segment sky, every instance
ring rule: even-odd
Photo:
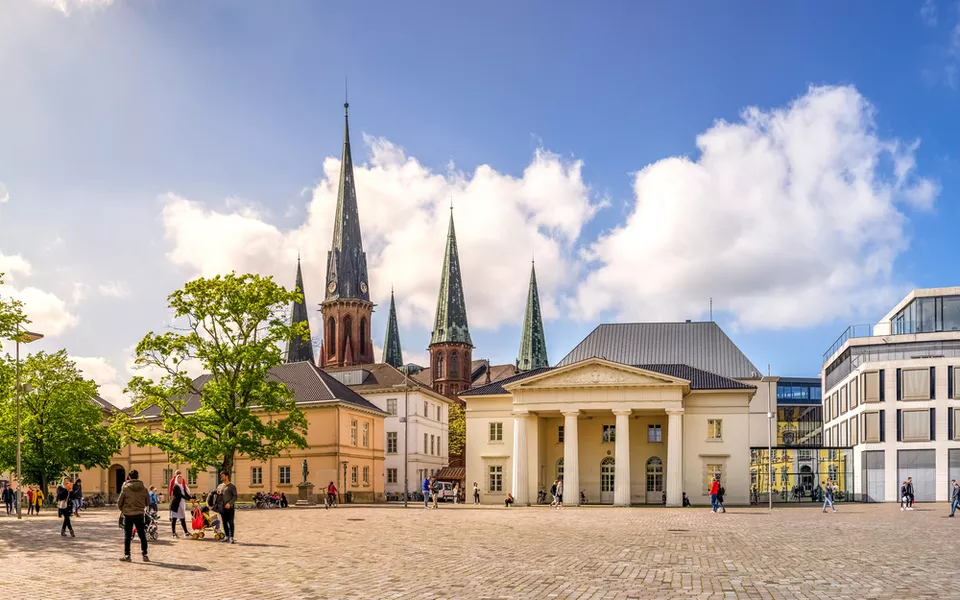
[[[33,329],[46,335],[30,351],[66,349],[106,398],[123,406],[136,342],[172,323],[165,297],[196,276],[256,271],[292,288],[298,253],[303,259],[307,303],[320,303],[332,230],[343,129],[343,99],[348,93],[360,221],[370,274],[374,344],[382,346],[391,286],[395,291],[405,361],[425,364],[437,297],[449,209],[453,206],[475,357],[508,364],[516,360],[531,260],[536,260],[549,356],[556,363],[599,323],[712,318],[719,323],[758,368],[785,376],[818,376],[824,352],[848,325],[875,322],[912,288],[958,285],[955,191],[960,184],[960,3],[952,2],[735,3],[605,3],[602,10],[576,2],[408,3],[233,2],[226,0],[0,0],[0,272],[6,272],[0,294],[24,300]]]

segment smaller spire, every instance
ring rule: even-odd
[[[403,366],[403,362],[396,311],[394,293],[391,285],[391,298],[388,318],[388,322],[384,345],[382,362],[399,369]]]
[[[314,358],[313,349],[309,326],[309,322],[304,293],[304,287],[299,251],[295,286],[297,291],[301,294],[301,298],[292,304],[291,324],[304,323],[307,329],[306,339],[296,335],[288,341],[286,362],[291,363],[308,361],[313,362]]]
[[[549,366],[546,347],[535,269],[535,264],[532,262],[527,302],[522,332],[520,349],[516,364],[519,371],[526,371]]]

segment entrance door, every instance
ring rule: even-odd
[[[118,466],[115,472],[115,493],[119,494],[123,485],[126,480],[126,476],[125,469]]]
[[[645,502],[648,504],[662,504],[664,487],[663,486],[663,467],[661,459],[657,457],[651,457],[646,464],[646,484],[645,488],[646,492]]]
[[[935,450],[898,450],[898,483],[906,481],[908,477],[912,477],[914,488],[915,500],[919,502],[934,502],[936,498],[936,462]]]
[[[601,463],[601,480],[600,503],[605,504],[612,504],[614,500],[614,491],[615,459],[612,457],[605,457]]]
[[[885,501],[884,489],[885,477],[885,458],[884,451],[864,451],[862,455],[863,460],[862,481],[863,502],[881,502]]]

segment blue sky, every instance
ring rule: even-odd
[[[45,348],[64,347],[115,396],[129,377],[129,349],[148,331],[168,323],[164,296],[193,276],[233,269],[261,271],[292,285],[297,250],[303,251],[308,301],[318,303],[341,138],[344,79],[348,78],[361,216],[377,300],[384,307],[391,283],[397,287],[402,342],[409,359],[423,359],[442,258],[446,205],[453,196],[476,356],[511,363],[517,351],[530,254],[537,254],[551,360],[560,360],[599,321],[704,318],[712,295],[716,318],[759,368],[785,375],[817,375],[822,353],[849,323],[875,321],[910,288],[956,284],[955,243],[960,45],[960,13],[955,2],[873,3],[609,3],[600,11],[575,2],[495,3],[464,8],[446,3],[367,3],[80,0],[7,0],[0,15],[0,180],[10,199],[0,205],[0,261],[10,290],[32,301],[35,326],[51,332]],[[375,344],[382,343],[385,309],[374,315]],[[756,107],[758,119],[744,118],[747,107]]]

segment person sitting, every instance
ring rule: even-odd
[[[514,499],[511,493],[507,493],[505,500],[505,507],[509,507],[514,503]]]
[[[688,497],[684,491],[682,494],[682,505],[683,507],[687,507],[691,506],[691,503]]]
[[[281,493],[280,496],[280,508],[284,508],[288,507],[288,501],[285,495],[285,493]]]

